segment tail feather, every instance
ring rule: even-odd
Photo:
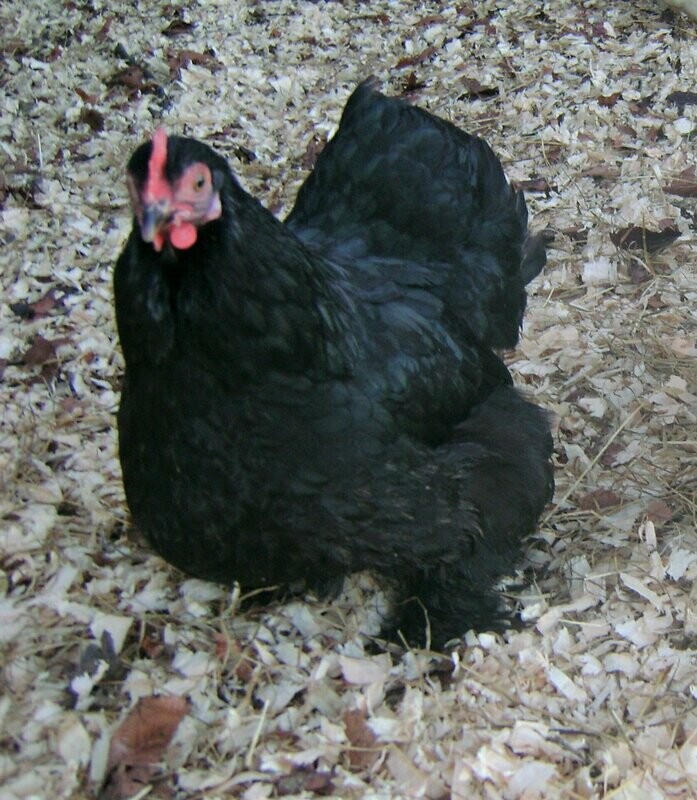
[[[546,252],[547,245],[554,239],[554,235],[551,229],[546,229],[535,234],[528,234],[523,244],[523,250],[521,266],[521,277],[525,286],[536,277],[542,270],[546,264],[547,259]]]

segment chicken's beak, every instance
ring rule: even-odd
[[[158,235],[170,220],[171,215],[169,203],[164,200],[159,200],[155,202],[147,204],[143,207],[142,213],[139,221],[140,225],[141,237],[144,241],[149,243],[156,242]]]

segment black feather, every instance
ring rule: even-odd
[[[240,188],[224,161],[200,142],[170,136],[166,174],[172,182],[194,161],[204,161],[221,180],[222,217],[200,227],[194,247],[157,253],[134,229],[115,268],[115,303],[126,371],[118,419],[124,483],[133,518],[164,558],[191,574],[220,581],[238,580],[246,587],[303,582],[314,587],[355,570],[372,569],[395,581],[404,600],[416,595],[428,611],[436,644],[501,619],[493,583],[516,563],[521,538],[532,530],[552,491],[551,438],[544,412],[521,398],[495,348],[515,345],[526,302],[524,285],[544,266],[544,237],[528,237],[525,200],[508,185],[499,162],[485,143],[418,108],[381,96],[366,82],[349,99],[337,134],[322,153],[284,224]],[[420,606],[400,604],[398,625],[417,640],[423,628]],[[137,186],[146,180],[150,144],[137,149],[128,167]]]

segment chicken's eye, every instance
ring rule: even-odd
[[[204,175],[199,175],[194,181],[193,187],[196,192],[200,192],[205,186],[206,180]]]

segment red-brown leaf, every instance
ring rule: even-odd
[[[326,772],[318,772],[312,771],[306,777],[304,785],[305,790],[321,796],[332,796],[334,791],[334,786],[331,779],[331,775]]]
[[[673,511],[667,503],[659,499],[655,499],[649,503],[646,514],[648,519],[655,524],[663,524],[671,521],[673,517]]]
[[[527,192],[537,192],[548,193],[553,190],[545,177],[535,177],[530,179],[521,181],[514,181],[512,182],[517,188]]]
[[[118,764],[130,766],[148,766],[156,764],[161,760],[182,719],[188,713],[189,703],[184,697],[159,697],[151,696],[140,699],[122,722],[112,737],[109,752],[107,770],[111,770]]]
[[[248,653],[242,653],[234,667],[234,674],[241,682],[246,683],[250,682],[254,675],[255,667],[255,663]]]
[[[345,711],[343,718],[344,726],[347,738],[353,747],[348,752],[348,759],[351,767],[358,770],[369,769],[375,762],[380,755],[375,745],[376,739],[375,735],[366,722],[366,713],[359,709]]]
[[[21,362],[27,366],[40,366],[47,362],[55,359],[57,347],[68,341],[64,338],[52,340],[48,340],[37,334],[32,344],[24,353],[21,358]]]
[[[139,700],[112,736],[107,763],[107,779],[102,797],[106,800],[124,800],[143,790],[159,772],[157,764],[162,758],[182,719],[188,711],[189,705],[186,699],[178,697],[147,697]],[[160,785],[156,797],[172,796],[167,787]]]
[[[661,294],[655,294],[648,298],[647,303],[648,307],[656,310],[666,308],[668,304],[663,300]]]
[[[622,96],[622,92],[617,92],[610,95],[604,96],[600,96],[598,99],[598,104],[603,107],[607,107],[610,108],[615,106],[617,102]]]
[[[593,22],[590,27],[590,32],[591,36],[596,38],[602,40],[606,37],[607,31],[606,27],[604,22]]]
[[[402,82],[402,92],[406,94],[422,88],[427,84],[418,80],[416,73],[417,72],[411,71]]]
[[[616,128],[618,132],[627,136],[631,138],[636,138],[637,134],[635,129],[628,125],[623,124],[619,124]]]
[[[95,104],[99,98],[96,95],[88,93],[79,87],[76,87],[75,90],[76,94],[85,102],[91,105]]]
[[[56,292],[55,288],[51,288],[47,293],[38,300],[32,303],[27,303],[23,301],[16,303],[10,305],[11,310],[22,319],[28,320],[32,320],[46,316],[59,302],[56,297]]]
[[[80,114],[80,121],[88,125],[91,130],[95,132],[103,131],[105,121],[104,116],[98,111],[96,109],[83,107]]]
[[[280,776],[275,782],[275,796],[299,796],[303,791],[323,796],[333,796],[335,787],[332,782],[330,773],[316,771],[311,767],[303,767],[295,769],[288,774]]]
[[[657,252],[673,243],[681,235],[678,227],[666,227],[659,231],[653,231],[641,226],[630,226],[610,233],[610,240],[618,247],[625,249],[637,249],[651,253]]]
[[[697,178],[694,167],[688,167],[674,180],[662,188],[666,193],[688,198],[697,197]]]
[[[314,134],[309,141],[306,149],[300,160],[303,167],[308,170],[313,168],[319,155],[325,147],[326,141],[318,136]]]
[[[609,490],[603,489],[596,489],[586,494],[579,500],[578,507],[582,510],[587,510],[597,511],[618,506],[622,499],[615,493]]]
[[[132,65],[113,74],[107,81],[107,86],[116,86],[120,85],[132,90],[144,91],[148,86],[145,77],[144,70],[140,67],[136,65]]]
[[[499,95],[499,89],[496,87],[483,86],[476,78],[464,78],[464,82],[468,90],[467,95],[470,99],[490,99]]]
[[[162,655],[165,650],[165,645],[162,640],[159,630],[149,624],[146,624],[139,643],[140,654],[147,658],[155,659]]]
[[[583,226],[574,226],[568,228],[562,229],[561,233],[573,241],[582,242],[586,242],[588,237],[588,229]]]
[[[110,30],[113,21],[113,17],[108,17],[98,32],[96,33],[95,38],[97,41],[101,42],[105,40]]]
[[[620,171],[618,167],[607,164],[597,164],[580,172],[580,175],[584,177],[603,178],[614,178],[619,177]]]
[[[629,275],[631,283],[635,285],[639,285],[651,279],[651,274],[643,265],[633,261],[629,268]]]
[[[416,22],[416,27],[428,27],[434,24],[438,24],[443,23],[447,21],[445,17],[441,15],[435,14],[427,15]]]
[[[221,64],[211,53],[203,53],[188,49],[184,49],[179,51],[169,51],[167,55],[167,61],[171,74],[178,74],[181,69],[187,67],[191,64],[204,67],[213,72],[220,68]]]
[[[553,144],[544,146],[543,153],[545,161],[549,163],[558,163],[562,158],[563,154],[565,151],[561,145]]]
[[[100,800],[128,800],[144,791],[158,771],[152,766],[130,766],[118,764],[108,773],[104,787],[100,795]]]
[[[423,63],[428,60],[437,52],[437,48],[433,46],[430,46],[419,53],[415,55],[405,57],[399,60],[396,65],[396,69],[400,69],[405,67],[414,66]]]
[[[188,22],[182,19],[178,18],[170,22],[165,29],[162,30],[162,34],[169,37],[173,37],[187,33],[194,27],[193,23]]]
[[[617,442],[612,442],[606,449],[600,459],[601,463],[606,466],[614,466],[614,461],[618,454],[624,449],[623,445]]]

